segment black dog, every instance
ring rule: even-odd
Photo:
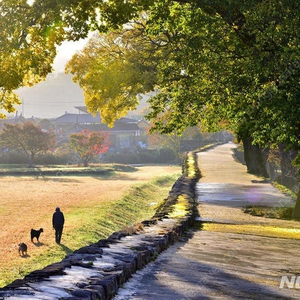
[[[25,243],[21,243],[17,246],[19,246],[19,249],[18,250],[19,254],[23,256],[27,255],[27,245]]]
[[[33,238],[36,238],[37,240],[37,242],[39,242],[39,238],[41,233],[43,232],[43,228],[41,228],[38,230],[31,229],[31,240],[33,243]]]

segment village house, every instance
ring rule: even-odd
[[[116,120],[114,126],[111,128],[101,122],[101,118],[98,112],[96,116],[94,116],[87,112],[87,108],[84,106],[77,106],[78,114],[70,113],[66,112],[65,114],[60,116],[52,121],[55,126],[55,131],[58,138],[61,143],[68,141],[70,134],[81,132],[85,130],[93,131],[97,131],[104,132],[109,134],[109,138],[111,143],[110,150],[114,152],[120,149],[124,149],[126,148],[134,150],[138,142],[138,138],[141,133],[141,131],[138,125],[138,121],[128,118],[123,118]]]

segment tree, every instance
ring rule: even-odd
[[[295,138],[297,123],[297,101],[299,70],[296,59],[299,55],[296,45],[299,35],[296,28],[300,20],[296,13],[299,4],[295,1],[284,1],[279,3],[258,1],[159,1],[151,9],[145,27],[145,33],[155,35],[159,39],[163,34],[169,38],[163,44],[165,59],[160,56],[157,64],[153,63],[156,67],[155,86],[161,92],[150,100],[152,111],[149,115],[156,128],[162,132],[183,131],[185,127],[202,123],[213,129],[224,119],[230,119],[228,123],[235,131],[251,137],[252,142],[262,145],[297,142]],[[282,100],[288,91],[290,95],[284,110],[280,109]],[[132,78],[123,85],[131,87],[138,83]],[[145,57],[147,52],[143,49],[135,55]],[[133,45],[131,40],[126,39],[126,45]],[[94,102],[90,108],[97,107]],[[151,57],[157,55],[158,49]],[[290,91],[294,91],[292,98]],[[243,124],[248,124],[247,129]],[[126,61],[126,55],[122,59]],[[278,87],[283,90],[280,93]],[[97,108],[102,110],[101,105]]]
[[[110,141],[108,141],[109,135],[102,132],[92,132],[85,130],[81,133],[77,133],[70,135],[70,139],[69,143],[71,147],[75,149],[75,150],[81,158],[85,167],[87,167],[90,160],[98,154],[105,153],[109,148]]]
[[[92,113],[98,110],[110,126],[114,120],[136,105],[134,93],[143,91],[135,87],[140,86],[138,77],[148,73],[137,67],[142,65],[140,60],[136,66],[130,59],[137,57],[150,58],[153,62],[153,85],[159,93],[150,100],[152,111],[148,116],[154,124],[153,128],[163,133],[182,132],[187,127],[201,124],[212,130],[219,129],[221,120],[227,120],[227,124],[246,143],[264,148],[285,145],[286,149],[299,150],[300,141],[299,102],[300,90],[299,86],[300,70],[299,58],[300,20],[299,12],[300,4],[298,0],[267,1],[261,0],[176,0],[86,1],[71,0],[60,2],[35,0],[30,7],[26,1],[8,0],[1,2],[1,23],[6,25],[2,33],[4,55],[1,67],[5,83],[22,83],[31,74],[42,77],[44,73],[42,67],[35,69],[26,58],[33,56],[40,65],[44,62],[47,68],[55,52],[53,45],[63,39],[76,39],[86,36],[90,29],[106,32],[111,29],[116,30],[125,29],[129,21],[135,20],[143,24],[145,36],[156,42],[147,45],[147,49],[141,47],[133,56],[127,55],[120,56],[119,52],[130,53],[130,45],[135,45],[132,38],[125,50],[118,51],[118,47],[114,47],[110,55],[105,55],[100,64],[100,72],[88,72],[76,78],[83,83],[86,75],[87,105]],[[109,64],[124,72],[117,72],[115,90],[112,84],[103,84],[107,72],[110,83],[114,73]],[[0,85],[4,86],[11,100],[11,85]],[[143,12],[148,12],[144,24],[139,18]],[[41,38],[47,31],[52,32],[51,39]],[[104,79],[100,81],[103,89],[96,85],[100,76]],[[5,57],[12,57],[7,68]],[[50,50],[49,60],[45,54],[44,49]],[[256,161],[261,161],[257,150]],[[15,58],[19,58],[21,63],[15,63]],[[105,94],[105,98],[99,95],[99,91]],[[147,67],[152,65],[147,59]],[[117,39],[112,40],[118,46]],[[254,147],[245,147],[251,151]],[[7,108],[12,108],[7,101]],[[125,68],[130,70],[126,75]],[[128,74],[136,74],[128,78]],[[7,79],[7,75],[13,74]]]
[[[180,136],[179,136],[175,133],[174,133],[167,135],[163,135],[156,133],[152,133],[149,137],[149,146],[153,148],[162,149],[170,149],[174,154],[176,158],[176,160],[180,160],[182,158],[182,154],[180,150]]]
[[[52,70],[52,64],[56,54],[56,45],[59,45],[64,38],[64,31],[63,23],[55,21],[59,7],[52,6],[52,1],[41,1],[37,0],[30,6],[26,0],[5,0],[0,3],[0,82],[0,108],[8,112],[13,112],[16,105],[20,104],[20,100],[14,92],[17,88],[25,85],[30,86],[44,79]],[[4,112],[0,116],[4,118]]]
[[[9,124],[5,124],[3,129],[0,134],[0,145],[4,148],[12,150],[19,150],[23,151],[26,155],[28,159],[28,167],[33,167],[34,157],[35,159],[36,154],[47,151],[54,147],[55,141],[54,133],[51,131],[46,132],[41,130],[41,128],[29,122],[27,122],[22,125],[18,124],[14,125]]]
[[[300,21],[298,13],[300,6],[299,1],[284,0],[279,2],[255,0],[245,1],[200,1],[186,0],[170,1],[166,0],[152,2],[145,26],[145,33],[159,37],[163,34],[169,37],[164,47],[168,55],[156,65],[155,85],[159,93],[149,100],[152,110],[148,116],[154,124],[154,128],[163,133],[182,132],[187,127],[202,124],[214,130],[219,126],[222,120],[228,120],[227,124],[244,143],[249,171],[262,175],[266,174],[263,164],[264,159],[260,148],[277,147],[284,144],[287,149],[299,149],[300,142],[299,101],[300,91],[299,87],[300,69],[299,57]]]
[[[52,70],[52,64],[56,54],[56,48],[63,40],[70,40],[74,41],[82,38],[86,38],[91,30],[107,31],[111,27],[115,28],[119,25],[127,22],[141,10],[147,9],[152,1],[131,1],[127,3],[123,3],[123,1],[86,1],[70,0],[62,1],[40,0],[3,0],[0,4],[0,95],[0,108],[7,112],[11,112],[15,111],[15,105],[20,104],[20,100],[14,91],[20,87],[26,85],[30,86],[45,79],[45,78]],[[5,113],[1,113],[0,118],[5,117]],[[115,14],[118,9],[119,13]]]
[[[158,64],[159,56],[157,53],[151,57],[150,64],[148,57],[151,53],[155,51],[154,46],[155,41],[148,38],[145,33],[144,19],[139,22],[133,22],[127,25],[126,29],[112,31],[106,34],[95,34],[89,41],[85,48],[81,51],[76,53],[66,66],[66,71],[74,74],[73,80],[79,83],[84,92],[85,102],[88,107],[90,112],[95,113],[100,112],[102,120],[110,126],[112,126],[115,120],[127,115],[129,110],[134,110],[139,102],[139,94],[149,92],[155,89],[154,85],[156,81],[155,65]]]

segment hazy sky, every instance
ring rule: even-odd
[[[44,118],[54,118],[58,117],[66,112],[75,113],[79,112],[73,106],[81,106],[85,105],[81,89],[75,84],[73,84],[69,74],[67,81],[68,85],[65,89],[60,86],[53,85],[55,81],[53,77],[60,73],[64,73],[65,64],[70,60],[75,52],[82,49],[86,43],[87,40],[81,40],[76,42],[65,42],[60,46],[58,48],[58,53],[53,64],[54,72],[48,75],[47,80],[32,87],[26,87],[18,90],[17,93],[19,94],[22,104],[17,109],[19,114],[23,114],[27,118],[33,117]]]
[[[87,41],[86,39],[83,39],[75,42],[69,41],[63,42],[61,46],[58,47],[58,53],[54,61],[53,68],[54,66],[54,72],[64,72],[64,67],[67,62],[71,59],[73,55],[77,50],[81,50],[83,48]]]

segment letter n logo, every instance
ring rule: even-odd
[[[294,288],[296,277],[297,276],[291,276],[291,279],[289,280],[288,276],[282,276],[280,284],[280,287],[281,289],[284,288],[285,283],[289,289]]]

